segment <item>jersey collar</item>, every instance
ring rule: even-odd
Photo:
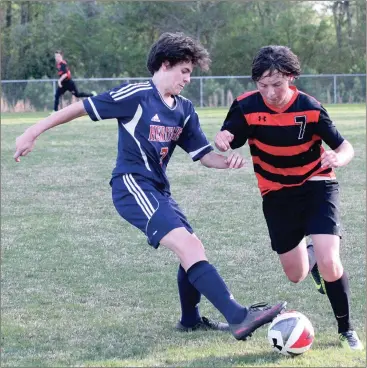
[[[174,98],[174,103],[173,107],[170,107],[164,100],[161,94],[160,93],[151,78],[150,82],[154,90],[163,104],[170,110],[175,110],[177,105],[177,97],[174,95],[171,96]]]

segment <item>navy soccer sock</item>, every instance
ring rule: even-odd
[[[190,282],[188,276],[186,272],[180,264],[178,271],[177,280],[179,293],[182,313],[180,322],[183,326],[188,327],[192,327],[199,322],[200,318],[198,303],[199,303],[201,298],[201,294]]]
[[[190,283],[214,305],[223,315],[230,324],[237,324],[243,321],[247,313],[247,309],[243,306],[236,302],[227,287],[225,283],[214,267],[206,261],[200,261],[190,267],[187,272]]]
[[[333,282],[328,282],[324,279],[326,291],[337,321],[338,325],[338,333],[345,332],[351,329],[353,329],[351,324],[350,317],[350,292],[348,278],[346,273],[344,272],[341,278]]]

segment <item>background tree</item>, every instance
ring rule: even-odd
[[[365,71],[366,17],[366,4],[364,0],[336,1],[324,1],[322,8],[315,8],[315,2],[309,1],[304,2],[280,0],[264,1],[185,1],[174,2],[144,1],[140,2],[100,1],[88,1],[56,2],[27,2],[3,1],[2,5],[1,74],[2,79],[56,78],[53,54],[56,49],[62,49],[75,77],[145,77],[150,75],[145,66],[149,45],[164,31],[181,31],[198,38],[211,52],[213,63],[209,73],[213,75],[242,75],[249,74],[254,53],[262,46],[270,44],[281,44],[289,46],[298,54],[302,62],[304,73],[348,73]]]

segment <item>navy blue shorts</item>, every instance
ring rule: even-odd
[[[133,174],[125,174],[111,179],[113,202],[118,213],[128,222],[142,231],[147,237],[148,243],[155,248],[158,248],[160,240],[171,231],[176,228],[185,227],[190,233],[194,232],[178,205],[172,198],[170,194],[161,190],[151,181],[139,175]]]
[[[291,187],[287,187],[277,191],[270,192],[263,197],[263,210],[268,227],[272,249],[279,254],[285,253],[295,248],[305,236],[315,234],[328,234],[340,236],[339,190],[339,183],[335,180],[322,180],[320,181],[308,181],[300,186]]]

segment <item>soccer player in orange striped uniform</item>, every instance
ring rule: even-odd
[[[215,143],[220,152],[241,147],[248,141],[252,158],[254,170],[263,200],[263,209],[271,240],[272,249],[277,252],[286,275],[293,282],[297,283],[303,280],[310,270],[320,292],[328,296],[338,324],[339,339],[343,346],[355,350],[362,350],[363,347],[350,322],[350,292],[347,275],[343,268],[339,254],[340,236],[339,186],[333,169],[345,165],[353,158],[354,150],[350,143],[342,137],[331,120],[325,108],[314,98],[300,91],[290,83],[300,75],[301,67],[298,58],[289,48],[282,46],[267,46],[260,49],[252,63],[252,78],[256,84],[258,90],[245,93],[234,100],[220,131],[216,136]],[[307,248],[305,236],[311,236],[313,244]],[[322,145],[324,141],[332,150],[325,150]]]
[[[54,105],[54,111],[58,111],[59,101],[60,97],[67,91],[70,91],[74,96],[79,98],[82,97],[91,97],[96,93],[91,93],[79,92],[74,82],[71,77],[71,73],[68,67],[66,60],[63,59],[63,55],[62,51],[56,51],[55,56],[56,66],[59,78],[58,81],[58,87],[55,94]]]

